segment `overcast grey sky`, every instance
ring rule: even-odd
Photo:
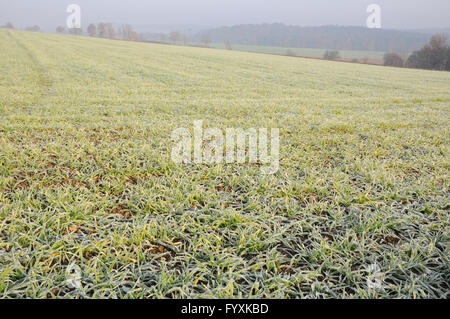
[[[67,0],[0,0],[0,25],[10,20],[19,27],[37,24],[44,28],[53,30],[56,25],[64,25],[67,17],[66,9],[68,5],[73,3],[81,5],[82,11],[82,25],[85,29],[88,23],[103,21],[118,23],[127,23],[137,25],[198,25],[215,26],[252,23],[275,22],[305,26],[331,25],[329,24],[364,26],[368,15],[365,10],[369,4],[375,3],[380,5],[382,9],[382,28],[408,29],[431,28],[450,28],[450,0]]]

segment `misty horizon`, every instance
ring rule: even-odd
[[[0,0],[0,25],[10,21],[17,27],[22,28],[32,25],[39,25],[43,31],[54,32],[55,26],[64,25],[69,14],[65,11],[68,5],[74,3],[80,5],[82,12],[82,28],[86,28],[89,23],[110,22],[117,24],[130,24],[140,31],[168,31],[175,28],[192,28],[194,32],[198,29],[245,24],[279,23],[307,27],[330,25],[349,26],[359,26],[364,27],[368,16],[366,9],[369,4],[375,3],[380,5],[382,10],[382,29],[388,29],[414,30],[419,29],[442,29],[450,27],[448,16],[450,9],[450,2],[445,0],[433,0],[429,1],[413,0],[408,1],[400,0],[395,2],[384,0],[348,0],[337,3],[330,0],[307,1],[273,0],[266,1],[262,4],[255,0],[248,0],[242,3],[235,0],[221,1],[192,0],[188,2],[179,0],[158,1],[146,2],[134,0],[125,1],[117,0],[106,1],[102,0],[93,1],[81,0],[60,1],[50,0],[37,1],[21,0]]]

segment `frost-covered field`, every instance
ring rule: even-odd
[[[449,248],[449,161],[450,73],[381,67],[238,52],[50,35],[0,30],[0,297],[71,297],[184,298],[188,297],[239,298],[362,298],[448,298],[450,289]],[[171,132],[178,127],[191,128],[194,120],[202,120],[205,127],[280,128],[280,169],[275,175],[263,175],[255,164],[179,165],[171,162]]]

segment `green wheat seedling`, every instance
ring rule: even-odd
[[[382,67],[230,51],[127,42],[0,30],[0,298],[429,298],[448,298],[450,277],[449,260],[449,163],[450,73]],[[280,169],[273,175],[262,175],[257,164],[177,164],[171,161],[171,132],[180,127],[191,127],[195,120],[203,120],[204,128],[280,128]]]

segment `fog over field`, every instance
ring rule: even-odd
[[[395,1],[385,0],[345,0],[341,1],[327,0],[267,0],[263,1],[255,0],[240,1],[236,0],[179,0],[151,1],[131,0],[127,1],[113,0],[44,0],[40,1],[22,0],[0,0],[0,25],[10,20],[16,23],[20,28],[26,25],[39,24],[43,30],[53,31],[55,26],[64,24],[67,17],[65,11],[68,5],[72,3],[80,4],[82,11],[82,23],[105,21],[151,26],[160,25],[199,25],[210,27],[225,25],[281,22],[287,24],[306,26],[328,25],[332,24],[343,25],[365,26],[367,16],[366,9],[369,4],[375,3],[381,6],[382,10],[383,28],[408,29],[437,28],[449,28],[450,0],[399,0]]]

